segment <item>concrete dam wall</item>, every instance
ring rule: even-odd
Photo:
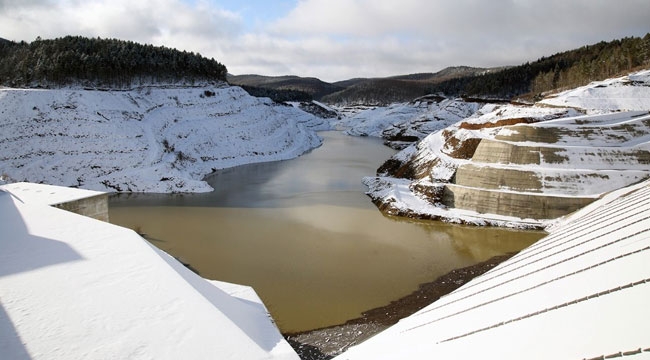
[[[481,213],[487,213],[524,218],[541,219],[553,219],[575,211],[593,202],[596,198],[582,197],[566,197],[527,193],[507,192],[460,186],[453,184],[447,184],[443,189],[442,203],[449,207],[471,210]]]

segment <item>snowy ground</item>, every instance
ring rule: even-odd
[[[217,84],[197,87],[144,87],[126,91],[108,91],[73,89],[0,89],[0,175],[14,181],[29,181],[107,191],[161,192],[204,192],[212,189],[201,179],[214,170],[249,163],[293,158],[319,145],[321,140],[314,131],[329,129],[329,123],[293,107],[275,104],[268,99],[251,97],[240,88]]]
[[[589,85],[565,91],[547,98],[541,101],[540,105],[558,106],[565,107],[572,107],[583,109],[589,113],[605,113],[615,111],[649,111],[648,99],[650,99],[650,70],[644,70],[623,77],[594,82]]]

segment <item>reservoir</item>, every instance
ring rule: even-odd
[[[361,182],[362,177],[374,175],[377,168],[395,152],[378,139],[351,137],[339,132],[319,132],[324,141],[321,147],[294,160],[247,165],[218,171],[206,179],[216,191],[200,194],[118,194],[111,197],[109,207],[110,222],[136,230],[154,245],[174,256],[206,278],[253,286],[264,302],[282,332],[292,332],[308,330],[339,324],[359,316],[363,311],[385,305],[414,291],[420,283],[432,281],[455,268],[469,266],[494,256],[520,250],[542,237],[544,233],[493,228],[462,226],[430,221],[417,221],[384,216],[364,193],[365,187]]]

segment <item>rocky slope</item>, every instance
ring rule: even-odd
[[[485,105],[471,117],[430,135],[396,155],[380,168],[377,177],[363,179],[370,188],[369,194],[382,210],[390,214],[483,224],[541,227],[553,219],[582,207],[606,192],[635,183],[650,176],[650,71],[643,71],[624,77],[595,83],[556,95],[530,107],[510,105]]]
[[[293,107],[276,104],[268,99],[251,97],[239,87],[230,87],[223,83],[194,87],[162,86],[142,87],[126,91],[103,91],[66,88],[49,90],[0,89],[0,175],[11,180],[37,182],[107,191],[163,192],[202,192],[212,190],[202,179],[213,170],[242,164],[292,158],[320,145],[321,140],[314,131],[330,128],[326,121]]]

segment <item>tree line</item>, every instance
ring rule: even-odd
[[[643,37],[629,37],[609,42],[603,42],[560,53],[496,72],[487,72],[480,75],[456,78],[434,84],[427,89],[429,93],[441,92],[449,95],[479,97],[488,97],[508,99],[526,94],[536,96],[548,91],[565,88],[572,88],[588,84],[589,82],[621,75],[639,68],[650,67],[650,32]]]
[[[226,81],[227,68],[214,59],[208,59],[196,53],[176,50],[162,46],[144,45],[133,42],[114,39],[88,38],[79,36],[67,36],[62,38],[43,40],[38,38],[30,43],[4,40],[0,41],[0,84],[13,87],[53,86],[76,84],[91,86],[125,87],[134,84],[141,84],[161,82],[175,82],[192,83],[198,81]]]
[[[241,87],[252,96],[259,97],[267,97],[271,99],[276,102],[286,102],[293,101],[308,102],[313,100],[313,96],[305,91],[290,89],[279,89],[253,86],[249,85],[238,85]]]

